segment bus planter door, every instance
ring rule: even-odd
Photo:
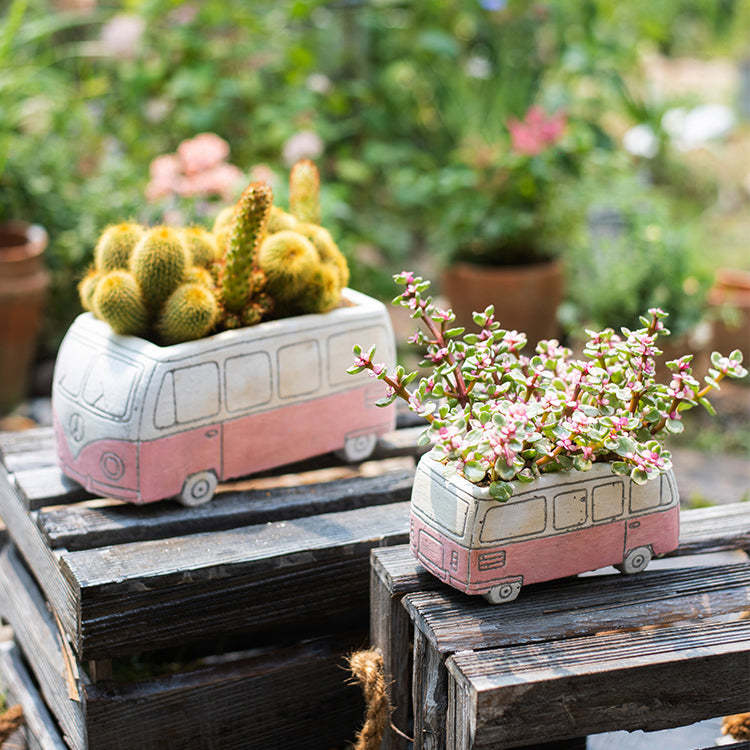
[[[375,342],[379,356],[390,368],[395,362],[395,344],[388,311],[381,302],[346,288],[341,306],[327,313],[296,316],[223,332],[205,338],[164,347],[137,337],[116,335],[106,323],[85,312],[75,320],[62,342],[54,370],[52,401],[58,461],[62,472],[96,494],[140,504],[173,497],[189,506],[209,501],[220,481],[264,471],[335,450],[347,461],[362,461],[372,452],[378,435],[395,428],[395,407],[377,408],[380,386],[365,374],[353,377],[347,373],[355,343],[362,339]]]
[[[524,585],[561,578],[613,565],[626,574],[642,572],[653,558],[677,548],[679,533],[679,500],[672,471],[641,486],[612,472],[609,464],[595,464],[590,470],[550,473],[528,484],[514,483],[514,494],[504,503],[491,498],[487,488],[475,485],[455,474],[444,476],[442,465],[427,454],[418,463],[411,499],[410,543],[413,554],[428,571],[461,592],[482,595],[493,604],[515,600]]]

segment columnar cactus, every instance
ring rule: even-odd
[[[292,167],[290,178],[290,213],[300,221],[319,225],[321,221],[320,214],[320,201],[319,197],[320,187],[319,173],[313,162],[309,160],[301,160]]]
[[[264,235],[273,199],[272,189],[264,183],[252,183],[244,192],[235,209],[226,251],[225,263],[221,279],[221,296],[224,307],[231,313],[239,313],[261,289],[251,288],[251,274],[257,267],[256,256],[259,245]]]

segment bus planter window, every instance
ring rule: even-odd
[[[388,311],[382,303],[348,288],[348,265],[327,231],[318,224],[318,172],[310,161],[295,164],[290,176],[290,213],[273,206],[271,189],[263,183],[250,184],[237,204],[219,215],[212,231],[197,228],[143,227],[129,222],[107,228],[96,245],[94,266],[78,287],[85,312],[74,321],[62,342],[55,367],[52,400],[57,453],[62,471],[94,493],[139,504],[174,496],[188,506],[210,501],[219,481],[242,476],[336,450],[347,461],[363,461],[372,452],[378,435],[394,428],[395,410],[381,411],[374,406],[379,388],[364,375],[353,382],[345,370],[354,343],[364,336],[382,346],[390,365],[395,360],[395,345]]]
[[[667,335],[664,310],[650,309],[639,330],[589,332],[581,360],[554,340],[538,342],[534,355],[524,356],[525,334],[500,328],[491,307],[473,316],[479,330],[471,334],[455,326],[453,312],[436,307],[428,293],[429,282],[406,272],[394,278],[406,288],[394,302],[405,307],[424,325],[410,340],[425,352],[423,376],[376,362],[376,344],[367,351],[356,345],[351,375],[366,371],[384,382],[388,392],[378,403],[385,406],[400,397],[429,422],[421,441],[433,446],[417,466],[411,501],[410,546],[415,557],[436,577],[465,593],[483,595],[490,603],[512,602],[525,584],[562,578],[613,564],[628,575],[644,570],[652,558],[677,548],[679,531],[679,500],[669,454],[662,439],[683,431],[682,413],[697,404],[713,411],[705,396],[724,378],[746,376],[739,350],[725,357],[715,352],[703,386],[692,375],[690,354],[669,362],[669,383],[656,382],[657,337]]]

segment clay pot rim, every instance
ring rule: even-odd
[[[11,220],[0,223],[0,235],[13,235],[27,238],[23,244],[8,244],[0,243],[0,262],[14,262],[36,257],[41,255],[47,246],[48,238],[46,230],[40,225],[18,220]]]

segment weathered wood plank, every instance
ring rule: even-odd
[[[362,646],[360,633],[319,639],[286,648],[248,656],[228,656],[219,664],[144,682],[118,685],[103,683],[87,687],[84,698],[90,737],[89,750],[160,750],[164,748],[231,748],[235,750],[327,750],[353,740],[364,715],[364,705],[359,688],[350,682],[345,667],[345,654]]]
[[[49,612],[40,592],[14,552],[12,545],[8,544],[0,554],[0,613],[11,625],[18,643],[30,665],[46,702],[57,717],[67,743],[74,749],[86,749],[86,734],[80,704],[70,696],[78,694],[78,681],[81,677],[70,660],[64,658],[61,635],[52,616]]]
[[[383,461],[369,469],[380,473],[311,484],[299,483],[294,487],[274,486],[267,480],[245,481],[246,489],[219,494],[208,504],[191,508],[182,506],[175,502],[162,502],[151,505],[141,506],[118,502],[81,503],[66,507],[38,511],[38,522],[50,547],[80,550],[125,543],[158,539],[286,520],[314,514],[344,511],[363,507],[408,501],[414,474],[414,460],[408,458]]]
[[[448,724],[457,734],[446,738],[447,748],[480,750],[529,745],[553,737],[571,737],[604,731],[642,729],[647,731],[685,725],[707,718],[743,710],[750,694],[750,622],[739,620],[734,622],[686,623],[675,627],[566,639],[539,644],[499,649],[456,653],[447,660],[449,679],[463,686],[450,694],[456,699]]]
[[[408,503],[397,503],[255,526],[60,554],[63,572],[76,596],[79,627],[67,632],[81,659],[99,659],[206,637],[213,633],[278,631],[363,621],[366,628],[369,596],[369,552],[374,547],[405,542],[408,532]]]
[[[77,625],[76,597],[72,588],[62,575],[57,555],[46,544],[36,523],[36,514],[24,506],[17,492],[13,481],[14,477],[8,474],[4,467],[0,465],[0,514],[14,543],[41,586],[50,605],[60,619],[66,632],[76,632]]]
[[[490,648],[563,638],[570,638],[607,630],[635,629],[648,622],[651,626],[664,626],[685,619],[705,618],[743,611],[750,601],[750,562],[718,566],[646,571],[636,576],[609,575],[571,579],[536,586],[514,601],[503,605],[490,605],[480,597],[470,597],[444,587],[438,591],[413,593],[405,596],[404,604],[413,621],[443,655],[462,650]]]
[[[39,696],[36,687],[23,662],[17,647],[12,641],[0,642],[0,684],[7,693],[10,703],[20,703],[23,708],[26,740],[30,750],[69,750],[60,737],[56,726],[44,703]]]

